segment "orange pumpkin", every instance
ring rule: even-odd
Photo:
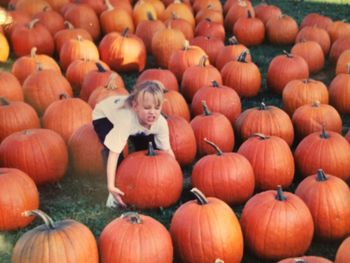
[[[337,252],[336,253],[335,263],[346,263],[349,261],[350,257],[350,237],[348,237],[342,242],[338,248]]]
[[[266,24],[266,35],[268,40],[271,44],[280,45],[285,45],[294,44],[298,31],[298,25],[295,19],[287,15],[283,15],[279,16],[274,16],[270,18]]]

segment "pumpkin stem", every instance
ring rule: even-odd
[[[121,35],[124,37],[126,37],[129,31],[129,28],[127,27],[122,31]]]
[[[31,59],[32,58],[36,57],[37,47],[33,46],[35,47],[32,47],[30,54]]]
[[[126,212],[128,213],[123,213],[121,216],[121,218],[125,218],[128,219],[131,224],[141,224],[142,222],[140,215],[136,212]]]
[[[250,136],[248,137],[257,137],[261,140],[266,140],[270,138],[270,137],[262,133],[254,133]]]
[[[350,63],[348,63],[347,66],[347,73],[350,74]]]
[[[313,102],[311,106],[314,107],[320,107],[320,101],[317,100]]]
[[[32,20],[27,24],[27,27],[30,29],[32,29],[37,22],[39,22],[39,20],[40,19],[36,18]]]
[[[295,258],[294,261],[294,263],[309,263],[307,261],[301,258]]]
[[[114,71],[109,77],[108,81],[105,87],[106,89],[111,90],[117,89],[116,83],[116,79],[117,75]]]
[[[2,106],[6,106],[10,105],[9,101],[4,97],[1,96],[0,99],[0,105]]]
[[[285,54],[288,58],[292,58],[293,56],[293,55],[285,50],[283,50],[283,54]]]
[[[146,155],[149,156],[156,156],[156,154],[155,150],[153,146],[153,143],[150,141],[148,144],[148,150]]]
[[[222,156],[223,154],[223,152],[221,150],[214,142],[210,141],[206,138],[204,138],[204,141],[211,146],[216,150],[218,156]]]
[[[262,101],[259,107],[259,110],[266,110],[267,108],[266,104],[263,102]]]
[[[214,80],[211,82],[213,87],[215,88],[219,88],[220,87],[219,83],[215,80]]]
[[[247,12],[247,16],[248,18],[252,18],[252,15],[249,9]]]
[[[147,19],[150,21],[155,21],[153,14],[151,12],[147,12]]]
[[[320,137],[323,139],[328,139],[330,137],[328,133],[326,132],[325,127],[326,126],[322,125],[322,131]]]
[[[201,103],[203,108],[203,112],[205,116],[208,116],[212,114],[208,108],[208,107],[205,100],[204,99]]]
[[[224,261],[218,258],[219,259],[216,259],[214,263],[224,263]]]
[[[184,41],[183,50],[188,50],[190,46],[189,41],[187,40]]]
[[[198,65],[201,67],[205,67],[208,59],[208,56],[202,55],[204,56],[201,56],[200,60]]]
[[[311,79],[307,78],[306,80],[305,78],[302,82],[305,84],[307,84],[311,82]]]
[[[316,175],[316,181],[326,181],[328,179],[325,174],[323,170],[324,169],[318,169]]]
[[[104,2],[107,8],[107,11],[109,11],[114,9],[114,7],[110,2],[109,0],[105,0]]]
[[[234,36],[232,36],[232,37],[228,39],[229,46],[230,45],[237,45],[238,43],[238,41],[236,37]]]
[[[199,204],[202,205],[208,204],[208,201],[204,194],[198,189],[196,188],[192,188],[190,191],[195,195]]]
[[[277,187],[277,194],[275,198],[277,199],[275,200],[281,201],[285,201],[287,199],[284,194],[283,191],[282,187],[283,186],[279,185]]]
[[[65,93],[61,93],[59,96],[60,101],[61,100],[66,99],[68,99],[68,95]]]
[[[246,57],[249,53],[249,49],[248,51],[247,49],[243,51],[239,56],[237,60],[238,62],[242,62],[247,63],[246,58]]]
[[[107,70],[103,67],[101,63],[97,62],[95,64],[99,72],[107,72]]]
[[[64,27],[67,29],[71,29],[69,30],[74,29],[74,25],[68,21],[66,21],[68,20],[64,21]]]
[[[55,229],[55,224],[53,220],[44,212],[38,209],[34,209],[36,210],[28,210],[22,213],[22,215],[27,217],[32,216],[39,216],[44,222],[46,226],[50,229]]]

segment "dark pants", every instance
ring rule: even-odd
[[[104,144],[105,137],[114,126],[113,125],[107,118],[100,118],[102,119],[93,120],[93,126],[96,133],[98,137],[100,142],[104,145],[104,147],[101,152],[105,163],[107,163],[108,153],[109,155],[109,150]],[[131,143],[131,147],[133,151],[147,150],[146,149],[148,148],[148,144],[151,140],[153,146],[156,150],[156,147],[153,134],[148,135],[142,134],[136,134],[138,135],[133,135],[129,136],[129,140],[127,140]],[[118,161],[118,166],[120,163],[124,158],[123,152],[121,152]]]

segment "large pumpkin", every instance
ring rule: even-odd
[[[101,263],[125,262],[134,263],[150,263],[154,262],[171,263],[173,259],[173,247],[171,237],[166,228],[159,222],[149,216],[139,214],[135,212],[131,212],[123,214],[111,222],[103,229],[99,239],[99,246],[101,258]]]
[[[12,73],[5,71],[0,71],[0,96],[12,101],[23,101],[24,97],[22,87],[20,83],[16,77]]]
[[[304,177],[316,173],[318,169],[322,168],[325,172],[346,180],[350,177],[350,146],[346,139],[338,133],[324,129],[321,131],[315,132],[305,137],[298,145],[295,150],[294,155],[296,167],[302,177]]]
[[[347,114],[350,113],[350,92],[349,94],[350,86],[350,66],[348,66],[348,70],[347,73],[342,73],[335,76],[331,82],[329,86],[329,90],[330,104],[331,104],[341,113]]]
[[[286,15],[281,15],[279,16],[274,16],[269,19],[266,24],[266,34],[267,38],[271,44],[278,45],[287,45],[294,44],[298,31],[298,25],[295,19],[290,16]]]
[[[32,217],[24,217],[20,214],[27,210],[33,209],[37,209],[39,206],[39,195],[38,190],[33,180],[25,173],[20,170],[13,168],[6,168],[2,167],[4,168],[0,168],[0,189],[1,193],[0,198],[0,208],[4,213],[0,220],[0,231],[6,231],[13,230],[24,227],[31,223],[34,218]]]
[[[180,197],[182,190],[182,186],[183,178],[181,168],[177,161],[169,154],[163,151],[154,150],[151,141],[150,143],[148,151],[139,151],[129,154],[123,161],[118,168],[116,174],[116,186],[125,193],[123,200],[128,204],[136,207],[140,209],[146,209],[163,207],[167,207],[175,203]]]
[[[325,174],[323,170],[319,169],[316,174],[307,177],[301,182],[299,184],[294,193],[299,196],[306,204],[310,210],[314,221],[315,231],[315,235],[324,240],[341,240],[350,234],[350,191],[348,186],[344,181],[337,177],[330,174]]]
[[[46,262],[55,263],[71,263],[73,258],[75,263],[81,263],[85,262],[96,263],[98,262],[98,251],[95,238],[90,230],[86,226],[81,223],[71,219],[67,219],[54,222],[50,217],[40,210],[32,210],[24,212],[24,216],[29,216],[38,215],[46,223],[30,230],[20,237],[16,243],[12,255],[12,263],[26,263],[30,258],[33,262],[42,263]]]
[[[28,174],[35,182],[37,184],[41,184],[49,182],[56,182],[63,177],[67,169],[68,163],[68,153],[67,148],[61,136],[55,132],[47,129],[31,129],[16,132],[6,137],[0,144],[0,165],[3,167],[10,167],[17,168]]]
[[[308,208],[302,200],[294,194],[287,192],[283,192],[279,185],[278,190],[270,190],[254,195],[245,205],[242,212],[240,220],[244,236],[245,244],[254,254],[260,258],[270,260],[279,260],[284,258],[303,255],[309,247],[313,238],[314,226],[312,216]]]
[[[196,162],[193,168],[191,177],[193,186],[199,189],[207,196],[216,197],[231,205],[235,205],[242,204],[248,200],[252,195],[254,190],[255,182],[253,167],[248,160],[242,154],[229,152],[224,153],[212,142],[206,139],[203,140],[216,150],[215,154],[206,155]]]
[[[348,237],[342,242],[338,248],[336,255],[335,262],[336,263],[345,263],[349,262],[350,258],[350,237]]]
[[[276,136],[267,136],[259,133],[255,133],[244,142],[242,144],[238,150],[238,153],[241,154],[247,158],[251,164],[254,170],[255,184],[256,189],[261,190],[270,190],[275,189],[278,184],[286,188],[290,186],[293,180],[295,171],[293,154],[288,144],[282,139]]]
[[[178,208],[172,218],[170,228],[170,232],[173,239],[176,256],[179,262],[188,263],[212,263],[219,258],[225,262],[236,263],[240,262],[243,256],[243,240],[241,228],[235,214],[229,206],[224,202],[217,198],[211,197],[206,198],[197,188],[191,190],[196,196],[197,200],[192,200],[185,203]]]

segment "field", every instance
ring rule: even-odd
[[[107,196],[106,182],[105,175],[101,174],[99,178],[93,178],[79,177],[68,171],[63,180],[56,184],[50,184],[39,187],[40,197],[40,209],[46,212],[55,220],[59,220],[70,218],[79,221],[89,227],[97,239],[105,226],[115,218],[130,209],[109,209],[105,207],[105,203]],[[327,1],[332,3],[313,3],[322,1],[314,0],[307,1],[293,0],[270,0],[269,3],[279,6],[285,14],[289,15],[296,19],[300,25],[303,17],[309,13],[314,12],[328,16],[335,20],[350,19],[350,5],[343,5],[333,4],[334,2],[347,3],[350,1]],[[281,54],[283,50],[290,50],[291,46],[273,46],[265,42],[264,44],[250,49],[253,60],[260,68],[263,78],[263,85],[257,97],[246,99],[242,99],[243,110],[257,105],[262,101],[269,105],[283,106],[280,96],[273,94],[267,90],[265,79],[266,79],[267,68],[272,58],[277,55]],[[193,197],[189,193],[190,185],[191,166],[183,168],[185,182],[181,200],[175,205],[169,208],[152,211],[138,211],[138,212],[152,216],[168,227],[173,213],[180,205]],[[33,223],[26,228],[17,231],[5,232],[0,233],[0,263],[7,263],[11,261],[11,254],[12,248],[21,235],[42,222],[36,219]],[[339,243],[332,243],[315,240],[307,253],[309,255],[317,255],[333,260]],[[334,76],[334,67],[327,61],[325,67],[322,71],[310,77],[323,81],[327,86]],[[129,73],[127,74],[121,74],[126,85],[129,89],[133,86],[139,73]],[[246,250],[242,262],[263,262]],[[348,131],[350,123],[350,118],[346,115],[342,116],[343,124],[343,135]],[[9,70],[15,58],[11,57],[7,64],[0,64],[1,69]],[[153,59],[150,55],[147,62],[147,68],[155,67]],[[243,206],[232,207],[239,218]],[[291,188],[286,190],[293,191],[298,181],[297,174],[295,181]],[[259,1],[251,1],[256,5]]]

